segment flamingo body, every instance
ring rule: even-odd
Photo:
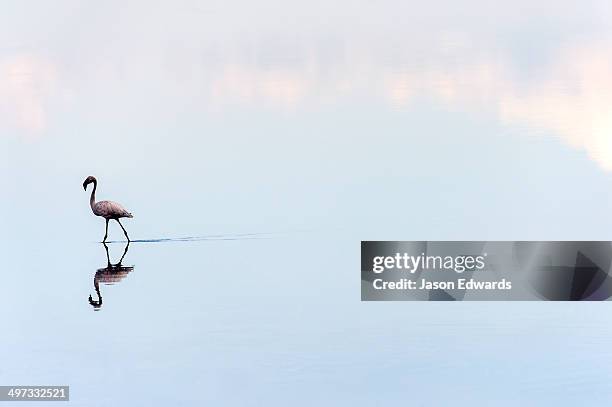
[[[120,204],[112,201],[99,201],[94,203],[92,210],[95,215],[103,217],[107,219],[132,218],[134,216],[129,212]]]

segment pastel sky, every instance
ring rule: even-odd
[[[255,4],[236,2],[174,2],[170,4],[144,2],[89,4],[65,1],[50,5],[44,2],[21,2],[10,5],[2,17],[0,59],[0,115],[3,137],[23,137],[31,140],[54,132],[62,115],[88,115],[93,120],[121,120],[131,113],[136,120],[149,113],[169,117],[183,111],[217,112],[238,107],[285,112],[332,108],[354,99],[396,109],[410,109],[426,98],[456,111],[490,116],[504,124],[524,126],[550,133],[598,163],[605,170],[612,169],[610,146],[612,80],[608,77],[612,63],[612,33],[607,23],[611,7],[605,2],[555,2],[555,8],[528,1],[492,6],[487,1],[471,1],[459,7],[442,2],[357,2],[350,10],[323,2],[294,3],[270,1]]]

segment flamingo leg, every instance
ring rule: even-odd
[[[119,224],[121,227],[127,239],[128,243],[131,241],[127,233],[127,232],[119,220],[120,219],[116,219]]]
[[[103,239],[103,243],[106,242],[107,237],[108,233],[108,226],[109,220],[107,219],[105,219],[106,223],[105,234]]]

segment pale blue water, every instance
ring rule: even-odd
[[[71,385],[71,406],[233,405],[237,406],[388,405],[606,405],[612,400],[610,306],[606,303],[360,303],[359,241],[379,240],[612,240],[612,80],[612,30],[607,2],[521,2],[514,6],[475,1],[456,6],[453,2],[305,3],[268,2],[188,3],[113,2],[91,5],[65,2],[10,2],[0,17],[0,247],[3,280],[0,286],[0,385]],[[134,269],[113,285],[99,284],[103,302],[98,312],[87,302],[90,294],[95,301],[94,274],[108,265],[103,245],[104,222],[92,215],[81,183],[88,174],[99,178],[98,198],[117,200],[136,215],[123,223],[134,240],[122,263]],[[109,251],[113,264],[125,250],[119,226],[111,223]]]

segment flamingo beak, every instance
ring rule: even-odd
[[[83,187],[86,192],[87,184],[88,183],[84,183],[83,186]]]

